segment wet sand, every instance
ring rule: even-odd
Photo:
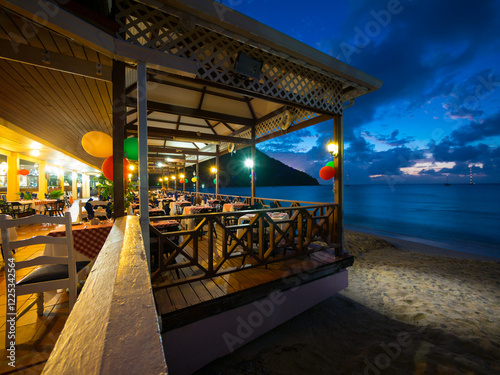
[[[200,370],[197,374],[445,374],[500,374],[500,262],[456,258],[457,254],[415,243],[380,238],[358,232],[346,231],[346,249],[357,258],[349,271],[349,287],[336,296],[321,303],[233,353],[212,363]]]

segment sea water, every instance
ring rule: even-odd
[[[363,230],[383,235],[404,238],[416,241],[429,241],[436,246],[481,255],[500,257],[500,184],[452,185],[400,185],[352,185],[344,187],[344,218],[346,227]],[[317,202],[333,202],[332,186],[256,187],[256,197]],[[250,196],[250,188],[220,188],[220,194]],[[200,191],[214,193],[215,188],[207,188]]]

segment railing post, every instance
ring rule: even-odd
[[[210,221],[208,217],[205,217],[205,221],[207,222],[208,228],[207,234],[208,238],[208,270],[209,274],[212,274],[214,270],[214,253],[212,224],[211,219]]]

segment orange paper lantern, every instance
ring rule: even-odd
[[[110,156],[103,162],[102,167],[102,171],[105,177],[109,180],[113,181],[113,156]],[[127,175],[127,171],[129,164],[128,160],[125,157],[123,161],[124,165],[124,177],[125,179]]]
[[[329,166],[324,166],[326,167],[321,168],[319,174],[321,179],[326,180],[328,180],[334,177],[335,173],[335,169]]]
[[[24,175],[24,176],[29,175],[29,170],[25,169],[21,169],[20,171],[19,169],[19,174]]]
[[[95,157],[107,158],[113,154],[113,141],[111,137],[107,134],[99,131],[92,131],[85,134],[82,138],[81,142],[83,147],[86,152]]]

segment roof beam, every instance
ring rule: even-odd
[[[175,154],[180,152],[177,151],[181,150],[181,153],[187,155],[197,155],[212,156],[216,156],[216,152],[205,152],[193,149],[178,148],[166,147],[152,146],[148,146],[149,152],[150,153],[171,153]]]
[[[291,126],[286,130],[284,130],[269,134],[260,138],[256,139],[257,144],[274,138],[288,134],[293,132],[319,123],[324,122],[333,118],[333,116],[321,115],[305,121],[293,126]]]
[[[197,118],[226,122],[249,126],[254,126],[255,120],[244,117],[230,115],[209,111],[179,106],[163,103],[148,101],[147,104],[148,109],[160,112],[175,114],[182,116],[187,116]],[[136,107],[137,105],[136,99],[128,97],[126,101],[127,106]]]
[[[0,58],[18,62],[48,69],[56,70],[61,72],[78,75],[105,81],[111,81],[111,75],[112,67],[85,60],[51,51],[49,51],[39,48],[21,44],[16,45],[7,40],[0,39]]]
[[[161,84],[180,88],[198,92],[202,93],[203,92],[207,94],[228,99],[243,102],[247,101],[245,97],[239,97],[232,95],[214,91],[208,89],[206,85],[202,87],[204,88],[194,87],[191,85],[187,85],[176,82],[170,81],[155,77],[151,73],[148,77],[148,81]]]
[[[157,128],[148,126],[148,138],[163,138],[167,137],[174,138],[187,138],[195,142],[199,142],[206,143],[210,141],[221,142],[229,142],[237,144],[250,144],[251,140],[249,139],[236,137],[226,136],[196,132],[178,130]],[[127,125],[127,131],[131,133],[137,133],[137,127],[134,125]]]

